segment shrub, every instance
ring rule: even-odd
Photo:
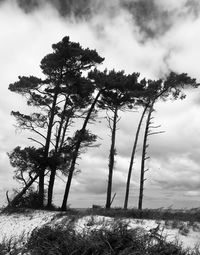
[[[15,207],[20,208],[27,208],[38,209],[40,208],[39,197],[38,191],[36,191],[33,189],[29,189],[25,195],[18,199],[17,203]]]
[[[178,244],[167,242],[161,238],[157,238],[155,242],[148,233],[142,233],[137,229],[130,229],[127,224],[125,224],[121,221],[116,221],[108,228],[103,228],[84,231],[78,234],[70,224],[64,229],[60,227],[52,228],[45,226],[40,229],[35,229],[32,233],[27,243],[27,249],[31,255],[71,255],[69,254],[78,255],[118,255],[146,255],[199,255],[199,254],[183,250]]]

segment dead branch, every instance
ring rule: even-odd
[[[116,195],[116,194],[115,192],[111,200],[110,205],[111,206],[113,202]]]
[[[157,132],[153,132],[148,134],[148,136],[153,135],[164,133],[166,132],[164,131],[161,131]]]
[[[9,192],[7,189],[6,193],[6,197],[8,202],[8,206],[10,206],[10,199],[8,195],[8,191]]]
[[[44,144],[40,142],[35,139],[29,137],[28,139],[37,143],[41,145],[42,145],[42,147],[46,146]]]

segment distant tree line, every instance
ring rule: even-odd
[[[99,71],[96,67],[105,60],[95,50],[85,49],[78,43],[71,42],[69,37],[65,37],[59,42],[52,45],[53,52],[47,55],[42,59],[40,67],[44,75],[43,79],[33,76],[19,76],[19,80],[9,86],[9,90],[19,94],[25,98],[27,103],[34,112],[26,114],[13,110],[11,114],[15,117],[18,128],[29,131],[33,135],[28,139],[36,145],[23,148],[17,146],[9,155],[10,163],[15,169],[15,178],[23,184],[22,188],[10,202],[10,205],[15,206],[19,200],[31,187],[33,183],[37,183],[38,189],[39,207],[52,208],[55,179],[59,171],[66,177],[66,184],[61,209],[66,211],[72,179],[77,172],[76,166],[78,157],[97,140],[97,136],[88,129],[88,124],[96,120],[100,111],[107,119],[111,134],[109,157],[107,193],[105,208],[110,209],[112,201],[112,192],[113,174],[116,152],[117,126],[120,120],[119,111],[125,111],[139,107],[143,109],[134,140],[127,177],[124,206],[127,210],[128,204],[131,177],[139,133],[146,115],[146,120],[142,150],[139,201],[138,208],[142,209],[144,187],[146,167],[145,162],[147,158],[148,136],[161,132],[152,130],[157,127],[153,126],[152,115],[155,105],[159,100],[176,99],[185,99],[184,89],[190,87],[198,87],[196,80],[190,77],[185,73],[179,74],[172,72],[164,79],[155,80],[139,79],[139,73],[126,74],[122,71],[109,70]],[[44,201],[45,185],[45,179],[48,179],[47,201]],[[74,128],[76,123],[82,123],[82,127],[70,133]]]

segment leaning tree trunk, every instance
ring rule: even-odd
[[[146,106],[143,111],[138,125],[135,138],[133,147],[131,156],[129,168],[128,173],[126,186],[126,190],[124,204],[124,209],[127,209],[128,205],[129,194],[130,188],[130,182],[132,171],[135,155],[137,145],[139,134],[141,127],[142,122],[146,112],[147,108],[147,106]]]
[[[118,115],[117,114],[118,110],[117,106],[114,111],[113,124],[112,128],[111,129],[112,133],[111,138],[111,144],[109,158],[109,173],[108,177],[107,194],[106,205],[106,209],[110,209],[111,204],[112,186],[113,171],[114,167],[115,149],[116,130],[117,119]]]
[[[9,205],[14,206],[21,197],[25,194],[28,189],[35,181],[39,176],[39,206],[42,208],[44,204],[44,179],[46,166],[45,165],[41,167],[38,174],[33,178],[27,184],[14,198]],[[54,116],[56,105],[59,89],[57,88],[54,95],[51,111],[51,115],[49,121],[48,129],[47,133],[46,142],[44,148],[44,152],[43,157],[44,155],[44,162],[46,159],[47,161],[50,144],[52,128],[53,126]]]
[[[52,205],[53,190],[54,186],[56,171],[56,166],[51,169],[50,179],[49,177],[48,195],[47,206],[48,207],[50,208]],[[67,99],[63,108],[62,116],[60,122],[57,136],[56,140],[55,151],[55,156],[58,152],[59,148],[59,144],[61,136],[62,129],[64,124],[65,116],[65,112],[67,105]],[[66,131],[69,122],[69,118],[68,118],[65,124],[64,130],[65,129]]]
[[[146,150],[148,146],[147,142],[147,138],[148,136],[150,123],[151,117],[152,111],[153,113],[153,108],[154,102],[152,102],[151,106],[150,106],[148,115],[147,117],[145,130],[143,144],[142,154],[141,167],[140,185],[139,198],[138,205],[138,209],[141,210],[142,210],[143,197],[144,185],[145,180],[144,176],[145,172],[145,162],[147,158],[146,157]]]
[[[19,199],[23,196],[30,187],[36,180],[39,176],[37,173],[34,178],[32,178],[20,192],[11,200],[13,201],[10,201],[9,206],[14,207],[17,203]]]
[[[65,191],[61,208],[62,211],[66,211],[67,207],[67,203],[72,180],[74,171],[75,169],[76,161],[78,157],[79,150],[81,145],[83,135],[84,135],[86,128],[87,125],[90,119],[92,112],[93,111],[96,104],[100,95],[101,95],[101,91],[99,91],[94,100],[89,110],[84,122],[81,131],[80,129],[80,134],[78,140],[74,149],[74,150],[70,167],[69,172],[68,179],[66,185]]]

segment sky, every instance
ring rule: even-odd
[[[17,146],[24,147],[31,144],[26,135],[15,128],[15,119],[9,114],[12,110],[24,112],[30,112],[23,98],[10,92],[8,88],[9,84],[17,81],[19,75],[33,75],[41,77],[40,62],[43,57],[52,51],[51,45],[59,41],[65,36],[69,36],[71,41],[79,42],[84,48],[96,49],[100,56],[104,57],[105,61],[99,68],[123,70],[127,73],[139,72],[141,78],[154,79],[163,78],[171,71],[179,73],[183,72],[200,81],[199,61],[200,57],[200,4],[198,0],[95,0],[0,0],[0,63],[1,69],[0,82],[1,86],[0,103],[0,205],[5,202],[5,193],[8,189],[12,195],[12,189],[18,187],[16,182],[13,178],[13,169],[9,163],[7,153]],[[155,107],[154,121],[165,133],[153,136],[149,140],[148,154],[150,158],[147,163],[149,170],[146,175],[144,195],[144,208],[151,208],[169,207],[176,208],[191,208],[200,206],[200,111],[200,89],[191,89],[186,91],[187,97],[181,101],[158,102]],[[79,161],[78,168],[82,171],[73,179],[69,200],[70,207],[88,207],[94,204],[105,205],[108,170],[108,158],[110,142],[110,132],[104,119],[91,128],[100,138],[101,147],[89,149]],[[112,205],[118,207],[123,206],[126,179],[135,132],[141,112],[139,108],[136,112],[121,113],[121,120],[118,127],[116,146],[117,154],[114,173],[113,186],[113,195],[116,191],[116,197]],[[142,134],[141,132],[131,183],[129,206],[136,207],[138,202],[140,165],[142,142]],[[57,180],[56,193],[53,203],[60,205],[66,181],[63,176],[63,181]]]

